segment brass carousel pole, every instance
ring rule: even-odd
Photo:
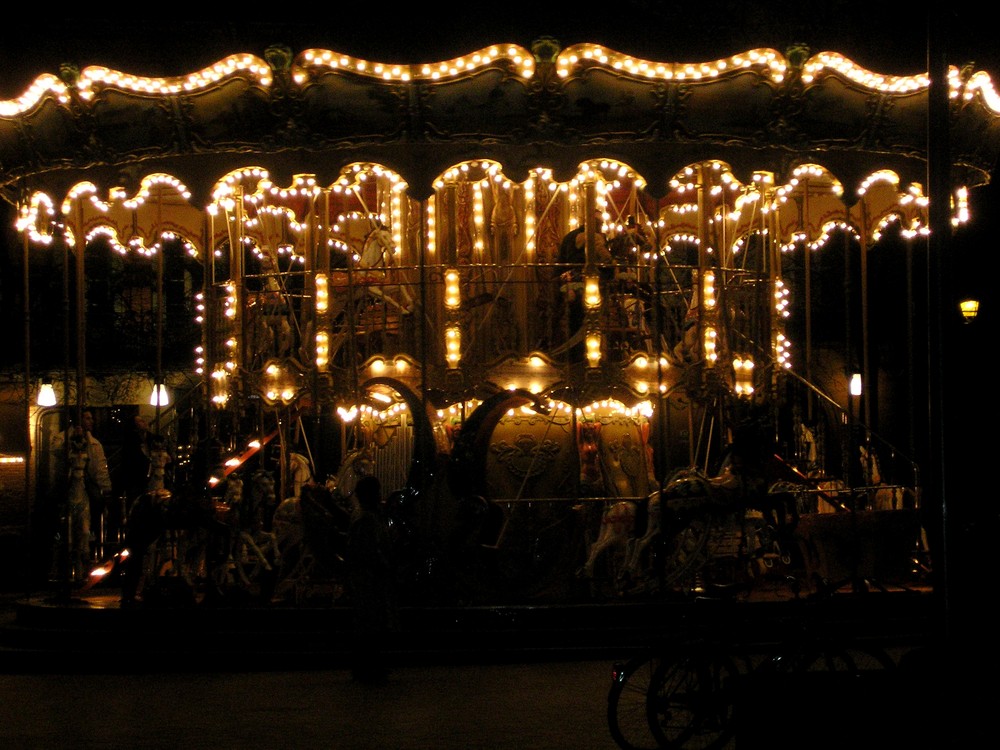
[[[65,434],[68,438],[70,426],[69,401],[70,385],[71,341],[70,329],[71,323],[70,309],[70,246],[65,234],[65,226],[61,222],[56,225],[61,232],[60,241],[63,251],[63,343],[64,352],[63,363],[63,418],[61,427],[65,430]],[[61,598],[69,599],[70,591],[70,564],[68,498],[64,496],[59,501],[60,514],[59,529],[62,537],[57,554],[59,555],[58,570],[60,589],[57,595]],[[62,461],[59,465],[65,473],[69,464],[69,440],[65,439],[61,447]],[[56,487],[63,491],[66,477],[54,477]]]
[[[31,421],[32,400],[30,396],[32,391],[31,358],[30,266],[30,243],[28,230],[22,230],[22,265],[24,326],[23,330],[24,340],[24,380],[25,402],[24,425],[26,431],[25,442],[27,453],[24,464],[24,478],[25,496],[28,501],[26,505],[26,528],[33,529],[33,506],[37,504],[37,499],[33,500],[32,464],[37,452],[32,450]],[[34,578],[34,569],[26,578],[26,583],[30,586]],[[16,208],[20,211],[20,205]]]
[[[156,249],[157,260],[156,293],[156,352],[155,356],[156,368],[154,382],[153,399],[155,407],[154,423],[156,436],[161,436],[161,409],[164,404],[163,396],[164,392],[162,354],[164,317],[163,304],[164,246],[161,238],[159,245]]]

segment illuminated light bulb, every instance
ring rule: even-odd
[[[600,333],[595,332],[587,333],[586,340],[586,358],[590,367],[595,367],[599,365],[601,357],[601,350],[602,338]]]
[[[444,303],[447,308],[452,310],[459,309],[461,302],[459,283],[460,277],[457,269],[447,269],[445,273],[445,292]]]
[[[319,369],[325,369],[328,363],[329,351],[329,335],[325,332],[320,332],[316,334],[316,364]]]
[[[595,276],[585,276],[584,302],[588,308],[594,309],[600,306],[601,302],[601,298],[599,282],[599,277]]]
[[[754,393],[753,377],[754,362],[750,358],[744,359],[738,356],[733,359],[733,366],[735,373],[735,389],[737,396],[748,397]]]
[[[451,326],[447,328],[445,332],[445,338],[446,360],[449,368],[453,369],[458,367],[461,356],[460,348],[461,346],[461,333],[458,327]]]
[[[318,272],[315,276],[316,294],[316,311],[321,313],[327,311],[329,298],[328,280],[326,275]]]
[[[37,405],[45,407],[54,406],[57,404],[57,398],[52,383],[47,382],[43,382],[38,392],[36,401]]]
[[[152,391],[149,402],[151,406],[168,406],[170,402],[168,393],[163,383],[156,383]]]
[[[850,395],[856,397],[862,395],[862,378],[860,373],[853,373],[850,378],[849,389]]]
[[[704,331],[704,345],[705,359],[708,366],[714,365],[717,360],[718,356],[716,344],[717,338],[717,332],[713,327],[707,326]]]
[[[710,270],[704,274],[703,289],[703,302],[706,308],[710,309],[714,308],[716,304],[714,283],[715,279],[715,275]]]

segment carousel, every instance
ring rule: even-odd
[[[18,99],[0,103],[0,190],[16,210],[25,285],[25,372],[7,401],[24,404],[29,442],[17,462],[41,580],[87,588],[113,580],[123,554],[143,554],[148,595],[167,579],[182,580],[195,597],[236,592],[265,606],[342,603],[343,541],[354,483],[368,473],[381,480],[401,589],[410,602],[476,604],[629,600],[717,590],[810,595],[851,588],[906,589],[928,584],[935,559],[921,468],[919,367],[926,343],[900,333],[914,316],[927,320],[911,258],[969,216],[968,190],[987,184],[1000,147],[1000,103],[988,74],[951,68],[938,114],[949,134],[945,192],[930,195],[931,78],[883,76],[832,52],[763,49],[696,64],[647,61],[589,43],[568,47],[544,37],[530,48],[500,44],[434,65],[389,65],[318,49],[234,55],[184,77],[154,80],[96,66],[43,75]],[[137,414],[148,420],[167,457],[139,496],[117,482],[97,525],[87,574],[74,581],[57,436],[86,409],[96,411],[113,478],[122,473],[125,428]],[[138,553],[124,543],[134,509],[153,498],[163,510],[157,539]]]

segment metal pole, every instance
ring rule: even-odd
[[[26,518],[27,528],[32,529],[32,510],[36,502],[32,490],[32,470],[33,456],[31,436],[31,422],[30,418],[32,406],[31,345],[30,300],[30,245],[28,233],[25,229],[22,233],[23,243],[23,293],[24,327],[24,373],[25,407],[24,425],[26,442],[25,473],[24,481],[26,504]],[[29,587],[34,577],[34,569],[25,579]]]
[[[937,500],[940,504],[940,537],[937,541],[942,554],[934,554],[935,594],[940,594],[945,638],[949,638],[951,626],[950,575],[948,559],[948,543],[949,539],[947,481],[945,461],[945,397],[943,368],[947,355],[944,328],[946,305],[952,296],[950,285],[950,196],[951,192],[948,81],[946,13],[936,14],[928,7],[928,72],[930,83],[928,98],[928,182],[929,188],[928,291],[928,489],[938,495]]]

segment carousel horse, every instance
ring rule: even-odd
[[[166,465],[172,460],[170,454],[165,448],[161,437],[154,438],[149,458],[150,463],[149,468],[149,477],[147,485],[147,491],[151,491],[165,488]]]
[[[134,604],[142,597],[149,601],[148,596],[170,590],[179,593],[177,588],[160,586],[167,579],[183,582],[186,589],[185,598],[190,601],[196,591],[198,580],[206,576],[211,558],[208,551],[214,538],[215,512],[209,494],[186,485],[178,493],[162,488],[146,491],[132,502],[125,530],[125,548],[120,555],[123,571],[122,604]]]
[[[376,220],[374,227],[365,239],[359,261],[359,267],[370,274],[379,273],[378,281],[384,281],[385,272],[376,269],[387,269],[394,264],[395,247],[390,231],[381,222]],[[370,292],[380,297],[389,304],[396,307],[404,314],[413,313],[414,303],[405,285],[394,285],[386,287],[380,284],[368,287]],[[388,288],[397,289],[402,298],[402,302],[390,296],[385,293]]]
[[[741,541],[737,555],[750,562],[769,568],[777,558],[788,564],[792,532],[799,522],[795,491],[802,488],[783,479],[768,483],[768,478],[774,471],[760,473],[742,466],[738,461],[725,462],[718,476],[708,476],[695,469],[681,469],[666,482],[661,490],[647,497],[647,527],[643,536],[631,542],[626,570],[636,581],[644,577],[643,562],[647,551],[657,538],[664,540],[664,562],[671,568],[665,573],[668,581],[696,572],[713,554],[726,553],[724,549],[712,547],[732,534],[718,533],[731,529]]]
[[[85,581],[90,558],[90,502],[86,484],[86,476],[89,457],[85,435],[81,433],[71,436],[69,459],[69,480],[67,496],[67,511],[70,522],[71,556],[71,572],[74,580],[80,582]]]
[[[291,479],[293,492],[292,497],[299,497],[303,486],[313,481],[313,476],[311,466],[307,457],[299,453],[293,452],[288,454],[288,468]]]
[[[636,515],[636,506],[634,502],[627,500],[618,500],[609,503],[602,515],[600,530],[597,539],[588,547],[588,558],[578,573],[579,577],[592,578],[597,560],[603,554],[611,550],[619,551],[623,555],[627,553],[629,544],[634,535]]]
[[[276,599],[288,599],[299,605],[305,598],[315,595],[321,587],[329,597],[336,600],[344,590],[339,578],[350,512],[341,505],[327,486],[311,482],[303,487],[300,496],[288,498],[279,505],[273,518],[274,538],[279,553],[277,579],[273,594]]]
[[[634,578],[638,577],[642,571],[642,560],[647,550],[661,532],[660,491],[658,490],[650,494],[646,501],[647,519],[646,529],[642,537],[630,540],[628,561],[626,567],[628,574]]]
[[[416,307],[406,284],[386,283],[388,270],[394,263],[395,248],[390,231],[377,220],[372,231],[365,237],[351,285],[340,275],[341,281],[331,288],[330,305],[330,317],[335,333],[329,337],[328,356],[332,358],[352,336],[352,315],[354,320],[353,327],[358,328],[360,321],[368,319],[377,330],[391,330],[399,325],[398,317],[411,315]],[[307,351],[300,354],[305,362],[312,361],[312,354]],[[302,340],[312,341],[311,332],[307,331]]]
[[[274,481],[270,472],[263,469],[256,469],[251,475],[250,492],[246,492],[241,479],[228,483],[223,504],[228,511],[221,520],[229,543],[229,556],[224,562],[224,568],[217,571],[217,582],[231,582],[247,588],[261,583],[261,594],[269,594],[263,574],[270,573],[279,564],[281,551],[274,534],[266,523],[275,507]]]
[[[859,451],[862,467],[869,484],[876,487],[874,495],[873,509],[877,511],[902,509],[906,507],[913,507],[913,490],[908,487],[888,483],[883,479],[877,454],[864,445],[860,445]]]
[[[336,475],[323,484],[308,482],[301,486],[298,494],[287,498],[279,504],[272,518],[273,535],[280,559],[275,594],[275,598],[289,598],[299,604],[317,585],[324,585],[335,599],[339,596],[341,589],[337,579],[343,543],[350,517],[350,510],[347,502],[361,476],[373,474],[374,464],[371,447],[354,451],[346,456]]]
[[[326,485],[328,489],[344,500],[348,499],[354,491],[357,482],[361,477],[373,474],[375,467],[375,449],[373,445],[351,451],[347,454],[338,469],[337,474],[327,480]]]

